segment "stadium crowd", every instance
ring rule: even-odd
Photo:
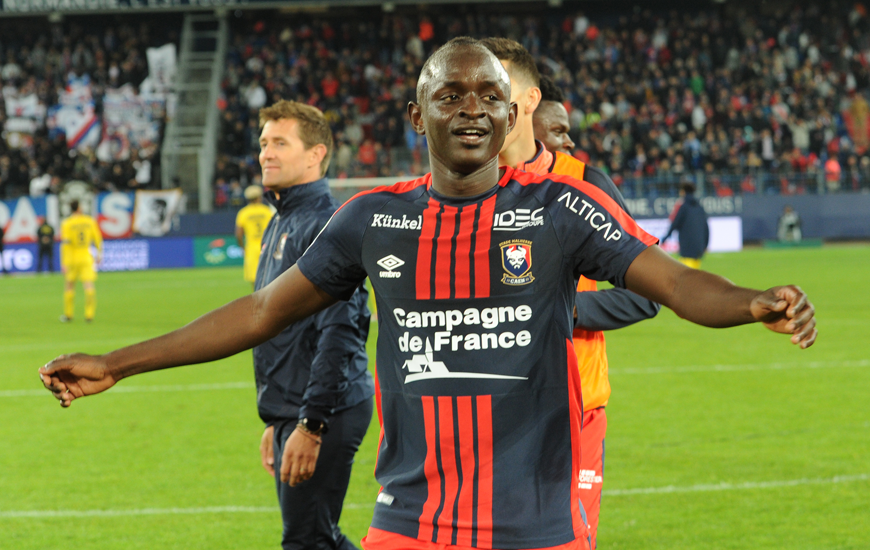
[[[518,40],[534,54],[543,73],[553,78],[566,95],[576,156],[607,171],[628,197],[674,195],[682,182],[692,181],[706,194],[870,191],[870,19],[863,5],[832,2],[763,15],[748,8],[654,11],[639,4],[627,11],[597,6],[605,15],[586,15],[563,8],[529,12],[527,7],[503,7],[501,15],[476,3],[458,8],[431,6],[423,14],[359,10],[347,15],[236,11],[219,104],[221,120],[215,178],[216,207],[240,207],[245,186],[259,182],[257,110],[283,97],[318,106],[330,120],[337,144],[329,175],[333,178],[420,175],[428,170],[426,141],[411,130],[406,117],[406,103],[414,99],[417,75],[424,59],[439,45],[455,35],[504,36]],[[43,124],[29,135],[11,131],[9,102],[35,96],[42,107],[57,104],[71,79],[88,78],[99,117],[103,91],[129,84],[137,88],[147,76],[146,48],[178,41],[179,20],[113,17],[66,20],[45,25],[43,20],[0,19],[0,125],[7,126],[0,144],[0,198],[54,191],[65,180],[80,179],[94,183],[99,190],[126,190],[159,186],[159,140],[113,158],[100,158],[96,147],[69,147],[64,135]]]
[[[431,50],[455,35],[506,36],[519,41],[536,56],[543,73],[553,77],[566,95],[578,157],[607,171],[627,196],[674,194],[681,181],[692,180],[709,194],[829,192],[870,189],[870,107],[866,98],[870,81],[870,23],[863,5],[827,3],[770,15],[686,10],[655,12],[643,7],[601,18],[555,10],[496,14],[476,5],[425,14],[376,13],[341,18],[248,14],[236,20],[223,83],[221,152],[223,167],[217,178],[223,201],[256,177],[257,109],[282,97],[321,107],[333,125],[337,150],[330,173],[333,178],[417,175],[426,171],[425,141],[410,131],[404,107],[414,96],[416,75]]]
[[[154,17],[144,16],[135,19],[116,17],[71,18],[46,25],[44,19],[0,18],[0,125],[4,130],[0,145],[0,196],[9,198],[29,194],[34,196],[57,191],[62,182],[78,179],[92,183],[100,190],[127,190],[159,186],[159,139],[140,147],[130,147],[101,154],[97,146],[70,147],[68,141],[73,139],[46,121],[46,108],[64,103],[64,95],[73,83],[84,84],[93,100],[94,113],[99,121],[102,115],[104,92],[130,84],[135,90],[148,75],[146,48],[178,41],[178,18],[162,16],[159,25]],[[6,123],[19,116],[36,121],[32,127],[23,129]]]

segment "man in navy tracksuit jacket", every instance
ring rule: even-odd
[[[338,523],[354,457],[372,418],[373,379],[367,368],[366,342],[370,319],[365,286],[360,286],[349,302],[340,302],[311,317],[290,326],[253,350],[259,415],[267,425],[260,448],[264,466],[275,478],[284,525],[283,549],[330,549],[355,550],[355,546],[339,531]],[[278,210],[265,229],[254,289],[262,289],[296,263],[338,207],[322,175],[328,162],[305,155],[323,145],[306,146],[301,137],[318,133],[304,124],[325,125],[318,110],[292,102],[282,102],[261,111],[261,162],[268,191],[264,198]]]
[[[695,186],[689,182],[681,185],[681,194],[683,201],[676,213],[668,232],[660,242],[665,242],[674,230],[679,232],[680,261],[686,265],[696,269],[700,268],[701,259],[709,244],[709,230],[707,216],[702,206],[694,194]]]

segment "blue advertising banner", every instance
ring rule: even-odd
[[[181,268],[194,266],[194,245],[193,238],[187,237],[177,238],[157,238],[104,241],[102,262],[96,268],[101,272],[139,270],[165,268]],[[2,255],[2,260],[7,270],[12,273],[36,272],[38,255],[36,243],[6,245]],[[60,260],[59,244],[55,244],[53,267],[58,272]]]
[[[193,267],[193,239],[185,237],[174,238],[134,239],[126,240],[106,241],[104,245],[103,260],[97,269],[101,271],[112,271],[139,270],[161,268]]]

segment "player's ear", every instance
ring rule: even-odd
[[[525,114],[530,115],[534,113],[540,103],[542,95],[540,88],[534,86],[529,88],[525,105]]]
[[[509,107],[508,120],[508,125],[506,134],[509,134],[513,129],[516,123],[518,112],[518,106],[516,102],[511,102]]]
[[[327,148],[325,144],[314,144],[308,152],[309,156],[309,160],[310,166],[320,165],[323,159],[327,153]]]
[[[407,109],[408,109],[408,114],[412,127],[417,134],[421,135],[425,135],[425,129],[422,118],[422,110],[420,105],[414,102],[409,102]]]

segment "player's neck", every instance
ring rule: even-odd
[[[521,164],[533,159],[537,153],[537,149],[531,124],[526,124],[527,121],[531,123],[531,117],[526,117],[521,127],[517,125],[513,131],[519,133],[510,145],[499,154],[499,165],[504,166],[516,167]]]
[[[449,197],[469,197],[479,195],[497,185],[500,177],[498,158],[495,157],[469,175],[456,172],[439,162],[432,162],[432,189],[439,194]]]

